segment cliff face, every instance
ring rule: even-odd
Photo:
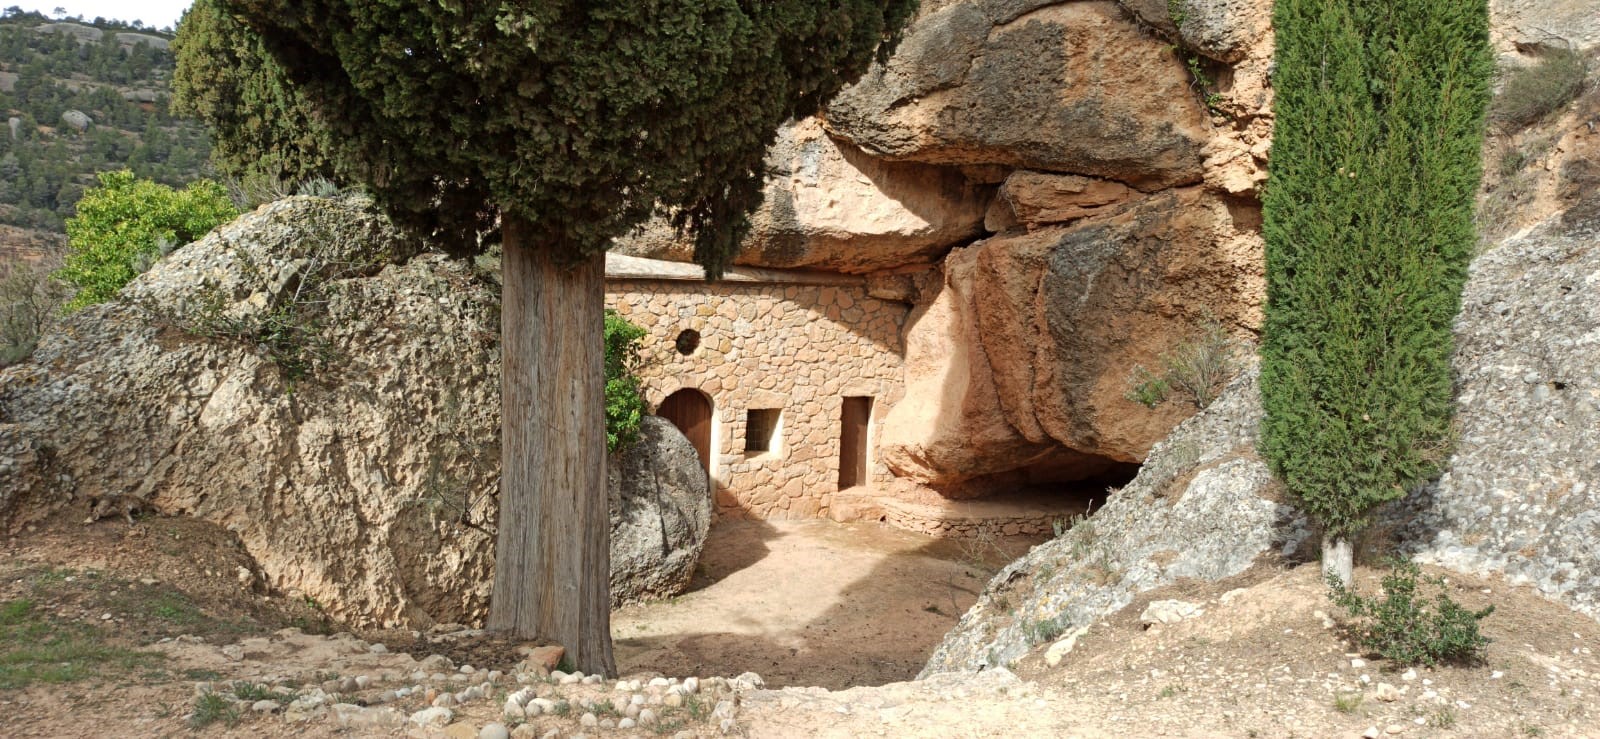
[[[908,396],[885,416],[880,456],[900,478],[954,496],[983,495],[1016,480],[1043,482],[1092,477],[1119,463],[1141,462],[1153,443],[1194,410],[1172,402],[1152,410],[1126,399],[1130,373],[1196,336],[1209,318],[1243,339],[1259,325],[1263,279],[1257,189],[1263,180],[1270,132],[1270,1],[1258,0],[1043,2],[1036,0],[926,1],[894,55],[835,98],[820,118],[788,126],[769,155],[768,197],[739,263],[875,274],[922,272],[905,298],[915,306],[905,330]],[[622,241],[621,252],[686,261],[689,244],[656,223]]]

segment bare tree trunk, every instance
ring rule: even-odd
[[[603,351],[604,255],[600,253],[571,269],[559,265],[541,245],[529,244],[525,223],[509,214],[503,218],[502,367],[502,470],[495,577],[487,626],[525,637],[560,642],[578,669],[591,674],[616,675],[609,628],[609,522],[605,464]]]
[[[1353,551],[1351,543],[1347,538],[1339,537],[1325,536],[1322,545],[1322,561],[1324,577],[1334,576],[1346,589],[1352,587],[1353,575]]]

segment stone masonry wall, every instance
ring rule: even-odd
[[[893,479],[876,454],[880,420],[902,395],[903,329],[909,306],[869,297],[865,283],[838,285],[612,279],[607,281],[607,305],[650,332],[642,341],[643,365],[639,373],[652,409],[680,388],[697,388],[712,400],[711,472],[718,516],[778,519],[826,517],[838,484],[843,397],[873,397],[868,437],[868,476],[873,487]],[[745,454],[747,410],[781,408],[775,451],[765,454]],[[679,333],[690,328],[701,335],[700,347],[685,357],[674,346]]]

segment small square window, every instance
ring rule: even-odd
[[[778,432],[780,421],[781,409],[748,409],[745,436],[745,453],[752,455],[768,453],[777,450]]]

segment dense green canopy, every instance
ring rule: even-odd
[[[1277,34],[1275,126],[1271,177],[1264,200],[1268,298],[1262,350],[1263,452],[1289,489],[1333,537],[1344,538],[1362,529],[1373,507],[1401,496],[1437,470],[1449,448],[1452,408],[1451,333],[1475,240],[1472,221],[1492,63],[1486,0],[1277,0],[1273,19]]]
[[[201,118],[214,133],[212,160],[225,175],[249,183],[259,178],[291,184],[315,177],[333,177],[334,169],[326,154],[331,145],[311,106],[285,78],[284,71],[268,54],[260,38],[219,6],[219,0],[196,0],[184,16],[173,45],[177,66],[173,81],[173,112]]]
[[[866,66],[915,8],[915,0],[528,0],[411,2],[359,0],[218,0],[254,30],[327,127],[341,173],[370,184],[381,205],[399,222],[460,248],[472,249],[500,211],[528,222],[533,244],[572,260],[604,250],[609,242],[661,209],[697,235],[696,259],[716,274],[727,264],[761,196],[763,154],[783,119],[811,112]]]

